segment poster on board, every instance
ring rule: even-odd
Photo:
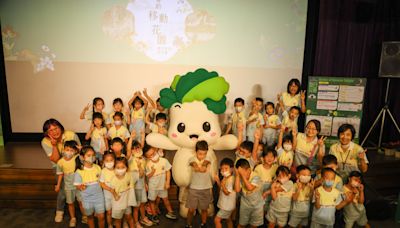
[[[312,119],[318,119],[321,123],[321,130],[320,135],[328,136],[326,143],[327,147],[337,141],[337,133],[338,129],[342,124],[347,123],[352,124],[356,130],[355,141],[358,142],[359,133],[362,116],[364,94],[366,83],[366,78],[334,77],[311,76],[309,80],[307,92],[307,101],[306,105],[307,109],[306,114],[306,120],[307,122]]]

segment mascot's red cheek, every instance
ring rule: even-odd
[[[216,136],[216,132],[212,132],[210,135],[212,136],[210,137],[215,137]]]
[[[175,138],[177,137],[177,134],[176,133],[172,133],[172,137]]]

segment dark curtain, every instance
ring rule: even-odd
[[[321,0],[320,3],[318,26],[318,32],[316,41],[314,66],[312,75],[319,76],[366,77],[368,82],[365,94],[363,118],[361,124],[360,139],[363,139],[384,104],[384,98],[387,79],[378,77],[381,49],[383,41],[400,41],[400,1],[394,0]],[[396,79],[391,79],[391,84],[389,94],[389,107],[396,120],[400,123],[400,78]],[[383,137],[383,142],[398,140],[400,137],[392,123],[387,117]],[[378,139],[380,122],[373,132],[368,141],[377,143]]]

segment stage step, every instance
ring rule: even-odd
[[[56,182],[55,175],[51,169],[26,169],[4,168],[0,168],[0,208],[54,208],[56,204],[56,199],[57,195],[54,190],[54,186]],[[173,207],[178,208],[178,187],[175,185],[171,185],[169,192],[169,198]]]

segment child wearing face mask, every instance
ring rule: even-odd
[[[104,120],[102,114],[98,112],[94,112],[96,113],[93,113],[92,124],[90,128],[85,137],[85,141],[90,139],[90,145],[95,149],[96,153],[96,158],[100,165],[101,165],[104,152],[108,150],[107,129],[105,126]]]
[[[225,134],[229,134],[232,129],[232,133],[236,136],[239,137],[239,132],[238,127],[239,123],[241,124],[243,129],[241,130],[242,139],[246,139],[246,123],[245,106],[244,108],[245,101],[241,98],[236,98],[234,102],[234,113],[231,114],[228,120],[228,123],[227,128]]]
[[[54,191],[59,192],[63,181],[63,185],[66,197],[66,202],[68,205],[68,209],[70,214],[70,218],[69,227],[75,227],[76,225],[75,208],[74,203],[76,198],[79,203],[80,208],[83,215],[82,221],[86,221],[87,219],[84,215],[83,209],[82,207],[81,198],[73,184],[74,180],[75,165],[75,160],[78,155],[78,145],[74,140],[64,142],[64,150],[62,154],[63,156],[57,163],[56,172],[58,176],[58,181]]]
[[[291,206],[293,191],[293,183],[290,179],[291,176],[289,168],[285,166],[279,166],[276,171],[276,177],[275,181],[271,184],[271,195],[272,199],[266,218],[269,222],[269,227],[273,228],[276,224],[280,227],[284,227],[287,222],[289,213]]]
[[[104,120],[107,120],[108,116],[108,114],[103,111],[105,107],[105,104],[103,99],[99,97],[95,97],[92,102],[92,104],[86,104],[88,105],[84,107],[80,115],[80,119],[82,120],[85,119],[90,121],[91,119],[92,121],[93,113],[98,112],[102,114]],[[92,106],[92,110],[89,110],[90,106]]]
[[[110,152],[106,152],[103,157],[104,164],[103,162],[104,167],[101,172],[100,177],[100,184],[102,188],[104,191],[105,207],[106,211],[106,217],[107,223],[109,228],[112,228],[112,206],[111,204],[114,193],[114,189],[112,188],[111,187],[111,180],[115,174],[114,172],[114,168],[115,160],[116,158],[114,153]]]
[[[263,103],[263,99],[259,97],[258,97],[253,100],[252,105],[252,109],[248,116],[246,123],[247,126],[246,131],[247,140],[252,141],[250,142],[255,142],[255,140],[254,135],[256,130],[263,128],[264,124],[264,119],[262,114],[261,114]]]
[[[333,155],[327,154],[329,155],[325,155],[322,160],[322,164],[323,168],[330,168],[334,170],[336,172],[338,164],[337,159],[334,155]],[[341,177],[336,173],[338,175],[335,175],[334,183],[333,187],[339,190],[340,191],[342,191],[343,187],[343,181]],[[319,187],[322,183],[323,181],[321,175],[321,173],[318,173],[315,179],[315,187]]]
[[[74,179],[74,184],[80,192],[82,198],[82,202],[85,214],[88,218],[87,223],[90,228],[95,228],[94,219],[94,215],[96,215],[98,222],[98,227],[103,228],[104,226],[104,197],[102,189],[100,185],[99,180],[101,169],[98,165],[94,164],[95,160],[95,153],[94,149],[90,146],[84,146],[80,152],[80,156],[76,157],[76,169]]]
[[[139,91],[135,92],[133,96],[129,102],[128,102],[131,112],[131,116],[129,129],[131,132],[134,131],[136,132],[136,136],[135,140],[140,140],[140,132],[145,129],[145,124],[146,110],[148,105],[148,101],[145,97],[147,97],[148,97],[147,93],[147,89],[144,89],[143,93],[144,97],[143,97],[141,92]]]
[[[220,189],[219,197],[217,205],[219,210],[214,220],[215,226],[217,228],[222,228],[222,224],[221,221],[225,218],[228,228],[233,228],[232,213],[235,209],[236,205],[236,193],[234,190],[234,182],[235,184],[234,177],[232,171],[234,165],[232,160],[228,158],[225,158],[221,161],[220,166],[221,174],[224,179],[220,180],[217,174],[215,178],[218,185]]]
[[[294,152],[296,145],[296,140],[292,140],[295,139],[297,135],[297,131],[296,130],[292,130],[292,135],[285,135],[284,137],[284,130],[282,129],[279,134],[277,147],[276,145],[278,156],[278,165],[283,165],[289,168],[289,170],[292,166],[294,157]]]
[[[127,143],[130,136],[130,134],[128,130],[123,124],[122,119],[123,121],[123,114],[120,112],[116,112],[113,117],[114,121],[114,125],[109,129],[107,135],[110,140],[111,140],[117,137],[121,138],[125,143]]]
[[[311,228],[326,227],[333,228],[335,223],[335,214],[336,210],[340,210],[347,204],[353,200],[352,198],[348,197],[343,201],[340,191],[333,187],[336,174],[332,168],[322,168],[321,174],[323,181],[322,186],[315,189],[313,198],[314,206],[312,216]]]
[[[134,189],[135,180],[131,174],[127,172],[128,168],[128,163],[125,157],[119,157],[121,158],[116,158],[115,162],[114,175],[110,182],[110,187],[113,191],[112,192],[113,195],[111,203],[112,207],[112,218],[115,219],[115,227],[120,228],[121,226],[121,221],[123,216],[129,227],[134,227],[134,222],[132,216],[131,206],[136,206],[136,201],[135,196],[131,190]]]
[[[290,218],[288,224],[289,226],[294,228],[297,227],[304,227],[308,225],[308,221],[311,201],[314,189],[314,182],[311,178],[311,170],[308,166],[304,165],[299,165],[296,169],[296,175],[297,181],[294,185],[294,193],[292,199],[292,208],[290,212]]]
[[[265,109],[264,120],[265,124],[263,128],[263,137],[262,141],[269,146],[273,146],[276,142],[277,134],[278,131],[281,127],[281,122],[279,116],[275,114],[275,108],[274,103],[268,101],[265,105]]]
[[[344,186],[343,193],[345,197],[350,197],[348,198],[353,199],[345,206],[343,210],[344,214],[345,228],[352,228],[355,222],[359,226],[365,227],[369,228],[371,226],[368,223],[368,221],[364,204],[365,199],[364,196],[364,186],[362,183],[362,174],[358,171],[351,171],[348,178],[348,183]]]

